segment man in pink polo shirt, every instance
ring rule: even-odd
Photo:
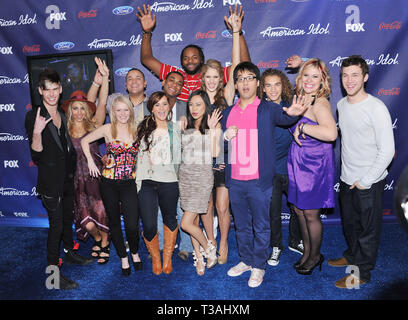
[[[190,94],[195,91],[201,89],[201,69],[205,61],[204,54],[202,50],[199,46],[191,44],[186,46],[181,52],[180,59],[182,70],[180,68],[163,63],[153,56],[151,41],[152,33],[156,23],[156,17],[151,12],[150,6],[143,5],[143,12],[140,7],[138,8],[139,12],[138,17],[140,20],[143,32],[140,55],[141,63],[154,73],[160,80],[164,80],[169,72],[176,71],[180,72],[184,77],[184,85],[178,99],[186,102]],[[250,61],[249,51],[244,37],[242,31],[240,33],[240,61]],[[228,83],[228,68],[224,68],[223,73],[223,79],[224,83]],[[234,14],[243,15],[242,7],[241,6],[238,14],[237,10],[237,6],[235,5]],[[234,13],[230,6],[230,14]],[[225,18],[228,27],[231,29],[227,21],[229,21]]]
[[[228,275],[232,277],[238,276],[251,269],[251,276],[247,284],[251,287],[257,287],[262,283],[269,254],[270,232],[270,224],[269,209],[275,170],[275,141],[274,134],[276,125],[288,126],[293,124],[298,120],[298,116],[306,110],[301,99],[302,103],[294,104],[289,108],[282,108],[271,101],[261,100],[257,97],[260,75],[259,68],[250,62],[242,62],[235,67],[234,74],[234,82],[240,98],[234,106],[225,109],[221,123],[222,127],[225,132],[224,137],[230,144],[228,162],[226,166],[226,173],[225,182],[229,192],[232,210],[234,217],[238,247],[241,262],[228,271]]]

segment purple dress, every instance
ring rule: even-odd
[[[334,159],[334,152],[332,143],[327,143],[306,135],[306,140],[299,136],[302,146],[293,141],[290,147],[288,157],[288,177],[289,181],[288,192],[288,201],[301,210],[310,209],[331,208],[335,206],[334,197],[334,176],[335,172]],[[318,124],[306,117],[302,117],[298,123],[303,123],[315,125]],[[294,133],[297,124],[289,129]]]
[[[81,147],[81,140],[86,134],[80,138],[71,138],[73,144],[77,154],[77,166],[74,178],[75,193],[74,202],[74,221],[77,238],[82,241],[86,241],[89,236],[85,226],[88,222],[93,222],[100,231],[109,232],[108,224],[108,220],[99,190],[99,180],[90,176],[87,161]],[[90,151],[95,163],[101,172],[102,170],[102,163],[97,154],[99,154],[99,148],[97,142],[90,143]]]

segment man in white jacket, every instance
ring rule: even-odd
[[[352,273],[337,281],[334,285],[339,288],[351,288],[370,282],[370,271],[375,267],[380,237],[382,218],[382,199],[385,183],[385,179],[388,173],[387,169],[393,158],[395,150],[391,117],[387,108],[382,101],[367,93],[364,86],[369,76],[369,69],[367,63],[359,56],[351,56],[343,61],[341,68],[341,80],[347,95],[337,103],[339,128],[341,132],[341,154],[340,201],[343,229],[348,247],[344,252],[342,258],[329,260],[329,265],[336,267],[351,266]]]

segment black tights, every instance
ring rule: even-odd
[[[293,207],[297,215],[298,219],[304,246],[304,252],[300,262],[306,268],[314,266],[320,258],[320,252],[322,240],[323,226],[320,217],[320,209],[306,210],[302,210],[294,206]]]

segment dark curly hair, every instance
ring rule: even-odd
[[[149,98],[147,104],[147,108],[151,114],[145,117],[139,125],[137,129],[137,135],[136,142],[140,147],[140,143],[143,138],[146,145],[146,149],[142,151],[148,151],[150,147],[152,140],[150,138],[153,131],[157,128],[157,124],[155,120],[152,112],[154,105],[164,97],[167,99],[167,95],[162,91],[155,91]]]
[[[271,76],[277,76],[280,78],[282,85],[282,92],[281,96],[282,100],[291,103],[293,96],[293,87],[286,75],[281,71],[277,69],[266,69],[262,74],[260,80],[260,91],[261,99],[265,98],[266,96],[264,89],[266,77]]]

